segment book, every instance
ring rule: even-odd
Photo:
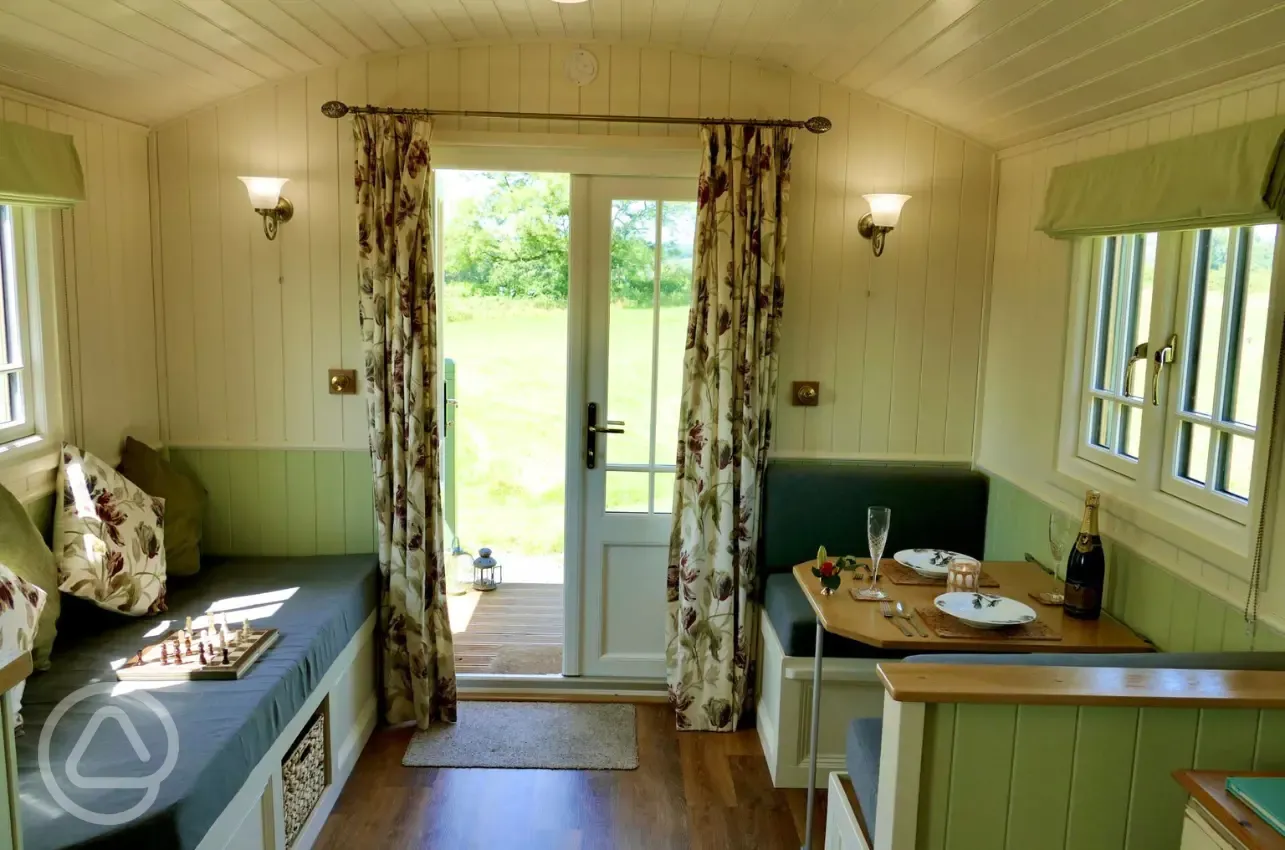
[[[1226,779],[1226,787],[1229,793],[1241,801],[1279,833],[1285,836],[1285,777],[1265,777],[1233,776]]]

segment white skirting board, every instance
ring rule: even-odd
[[[263,758],[250,773],[241,790],[226,807],[199,845],[197,850],[286,850],[282,798],[281,763],[287,751],[323,703],[327,703],[327,748],[332,779],[290,850],[308,850],[317,839],[376,723],[376,651],[373,638],[376,615],[372,614],[356,633]]]
[[[756,716],[758,734],[775,787],[803,788],[807,785],[813,657],[787,657],[769,619],[763,611],[761,618],[760,674]],[[818,758],[818,787],[824,787],[830,772],[845,770],[846,731],[851,719],[882,716],[884,691],[877,674],[878,659],[825,659],[822,675],[821,733]]]

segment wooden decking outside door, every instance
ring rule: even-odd
[[[505,583],[495,590],[484,593],[470,590],[466,595],[447,597],[454,640],[456,672],[460,674],[559,674],[562,668],[563,622],[563,586],[559,584],[527,584]]]

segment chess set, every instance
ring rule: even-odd
[[[253,629],[247,619],[239,630],[231,630],[224,614],[218,622],[211,619],[211,625],[203,630],[194,629],[191,616],[186,619],[185,628],[176,630],[165,636],[161,642],[141,649],[115,671],[119,681],[223,680],[238,680],[279,637],[277,629]]]

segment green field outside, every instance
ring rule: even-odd
[[[465,550],[489,546],[500,552],[534,555],[560,554],[563,550],[563,510],[565,491],[567,309],[540,306],[525,300],[468,296],[464,287],[446,287],[444,355],[456,362],[456,531]],[[622,377],[609,388],[609,417],[628,422],[627,434],[607,438],[610,457],[617,462],[646,460],[651,384],[652,310],[614,305],[611,310],[610,375]],[[661,367],[658,385],[657,463],[674,463],[682,350],[688,309],[672,306],[659,308]],[[610,473],[608,500],[613,509],[646,508],[648,487],[645,473]],[[667,510],[670,490],[658,487],[658,509]]]

